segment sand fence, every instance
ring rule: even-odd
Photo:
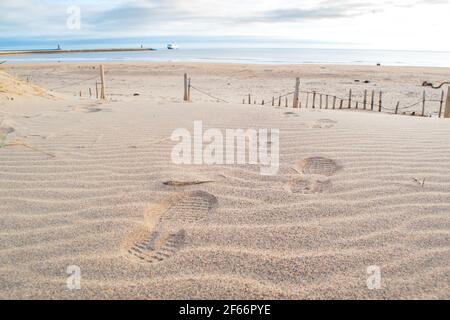
[[[442,90],[439,99],[431,98],[424,89],[422,96],[417,98],[417,102],[406,104],[399,101],[394,105],[387,105],[382,101],[386,93],[381,90],[373,90],[365,89],[361,92],[355,93],[354,89],[350,89],[346,92],[339,95],[323,92],[307,90],[302,90],[300,77],[295,79],[292,89],[274,96],[262,98],[256,97],[249,93],[242,97],[242,101],[234,101],[221,97],[205,89],[193,84],[191,77],[185,73],[184,75],[183,98],[183,102],[192,101],[192,91],[210,98],[218,102],[229,103],[239,103],[265,106],[301,108],[322,109],[343,110],[347,109],[408,115],[417,116],[429,116],[436,115],[439,117],[450,118],[450,89],[447,90],[447,96],[445,96],[445,91]],[[51,89],[52,90],[59,90],[64,88],[89,82],[95,80],[95,86],[87,88],[84,93],[81,89],[77,94],[81,97],[88,94],[89,98],[101,99],[103,100],[107,99],[105,69],[103,65],[100,65],[99,74],[93,77]],[[416,111],[419,105],[421,110]],[[437,109],[438,111],[428,112]]]
[[[385,112],[395,114],[406,114],[424,117],[428,115],[427,110],[430,103],[438,103],[437,117],[450,118],[450,86],[447,92],[447,97],[445,100],[445,93],[442,89],[440,99],[433,99],[427,96],[425,89],[422,96],[416,102],[407,105],[403,104],[399,101],[393,106],[386,106],[383,102],[384,92],[381,90],[378,91],[365,89],[361,95],[355,95],[351,88],[345,96],[340,96],[328,93],[315,91],[307,91],[301,90],[301,79],[297,77],[292,91],[288,91],[285,93],[265,99],[257,98],[250,93],[244,96],[241,101],[236,103],[259,105],[263,106],[268,105],[275,107],[310,108],[315,109],[327,109],[338,110],[347,109],[362,110],[376,112]],[[219,102],[231,103],[231,102],[212,93],[193,85],[190,77],[186,73],[184,76],[184,86],[183,101],[192,101],[191,92],[194,90]],[[411,110],[420,105],[422,110],[419,112]]]

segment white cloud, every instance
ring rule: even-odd
[[[83,0],[64,1],[58,0],[2,0],[0,4],[0,31],[3,38],[22,37],[95,38],[131,37],[169,35],[206,36],[249,36],[334,43],[338,46],[350,47],[398,49],[450,50],[450,44],[445,40],[442,32],[450,29],[450,19],[446,18],[450,10],[450,0],[315,0],[227,0],[108,0],[93,1]],[[66,8],[72,5],[80,5],[82,12],[82,29],[78,31],[66,29]]]

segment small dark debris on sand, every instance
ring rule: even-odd
[[[181,187],[188,186],[205,184],[215,182],[213,181],[178,181],[171,180],[163,182],[164,185],[176,187]]]

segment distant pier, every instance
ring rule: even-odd
[[[0,51],[0,56],[13,56],[18,55],[39,54],[60,54],[83,53],[90,53],[113,52],[129,52],[152,51],[156,51],[156,49],[148,48],[111,48],[109,49],[85,49],[63,50],[59,49],[41,50],[27,50],[5,51]]]

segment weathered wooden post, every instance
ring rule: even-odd
[[[439,115],[438,117],[441,118],[442,114],[443,105],[444,101],[444,90],[442,90],[440,102]]]
[[[364,106],[364,110],[366,110],[367,104],[367,88],[364,92],[364,98],[363,102]]]
[[[398,101],[396,106],[395,113],[396,114],[398,114],[399,109],[400,101]]]
[[[333,109],[335,109],[336,105],[336,96],[334,96],[333,99]]]
[[[380,91],[379,96],[379,112],[382,112],[382,93],[383,95],[382,91]]]
[[[188,96],[187,94],[188,100],[186,101],[191,101],[191,79],[189,76],[188,83]]]
[[[275,106],[275,97],[272,97],[272,106]]]
[[[282,100],[281,102],[282,97],[280,95],[278,102],[278,107],[282,107],[281,106]]]
[[[308,108],[309,102],[309,92],[307,92],[306,103],[306,108]]]
[[[184,75],[184,90],[183,101],[188,101],[188,77],[186,73]]]
[[[343,107],[343,99],[340,100],[340,105],[339,109],[342,109]]]
[[[100,69],[101,85],[101,99],[104,100],[106,99],[106,88],[105,77],[104,66],[102,65],[100,65]]]
[[[319,99],[320,97],[319,101],[320,100],[319,108],[322,109],[322,96],[324,95],[320,94]]]
[[[92,95],[92,91],[90,87],[89,89],[89,96],[91,99]]]
[[[96,81],[96,99],[100,98],[99,97],[99,96],[98,81],[97,83]]]
[[[450,118],[450,88],[449,86],[447,93],[447,97],[445,109],[444,114],[444,118]]]
[[[375,90],[372,90],[371,101],[371,111],[374,111],[374,104],[375,94]]]
[[[426,92],[424,89],[423,93],[422,106],[422,114],[420,115],[425,116],[425,112],[426,100]]]
[[[328,109],[329,105],[329,95],[326,95],[326,102],[325,109]]]
[[[288,99],[286,96],[285,101],[285,106],[287,109],[288,105]]]
[[[315,90],[313,93],[313,97],[312,108],[315,109],[316,94]]]
[[[299,96],[300,79],[298,76],[296,79],[295,88],[295,90],[293,102],[293,108],[298,108]]]
[[[251,94],[248,94],[248,104],[251,105]]]
[[[352,97],[352,91],[350,88],[349,94],[348,109],[352,108],[351,107]]]

